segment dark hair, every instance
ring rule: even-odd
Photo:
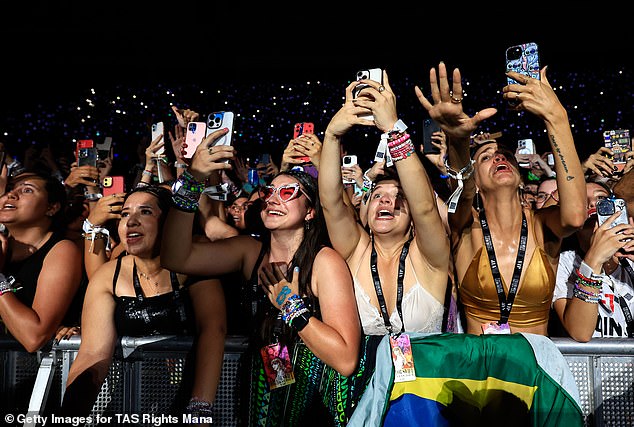
[[[319,305],[311,287],[311,279],[314,260],[321,249],[325,246],[331,247],[327,232],[325,220],[322,213],[318,191],[317,180],[306,172],[298,170],[279,172],[276,176],[285,175],[296,179],[308,197],[306,203],[314,209],[314,218],[304,223],[304,236],[288,267],[287,280],[292,281],[294,267],[299,267],[299,294],[304,294],[308,296],[309,301],[306,301],[313,310],[313,314],[319,316]],[[272,336],[276,323],[278,310],[273,310],[268,313],[261,326],[261,339],[266,340]],[[281,325],[282,332],[280,338],[282,342],[289,342],[294,332],[285,325]],[[270,245],[270,233],[266,231],[263,236],[263,245]]]
[[[166,188],[161,186],[153,185],[147,185],[149,186],[136,187],[127,193],[125,197],[123,202],[125,203],[129,196],[136,193],[148,193],[154,196],[158,199],[158,205],[161,210],[161,217],[165,217],[167,214],[172,204],[172,192]]]
[[[13,187],[18,182],[30,178],[34,178],[43,180],[45,184],[44,187],[47,193],[47,200],[49,204],[60,203],[60,208],[51,218],[52,222],[51,229],[54,231],[64,231],[68,223],[66,212],[68,201],[66,190],[63,184],[58,179],[43,171],[37,171],[32,171],[24,172],[11,179],[10,186]]]

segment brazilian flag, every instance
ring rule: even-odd
[[[415,426],[547,426],[584,426],[584,420],[579,404],[578,389],[565,359],[550,339],[540,335],[520,333],[509,335],[444,334],[430,335],[412,333],[410,337],[417,379],[407,382],[395,383],[388,336],[384,337],[377,351],[376,369],[371,382],[354,412],[347,426],[392,426],[396,427]]]

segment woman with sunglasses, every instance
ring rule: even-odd
[[[353,92],[358,82],[354,82],[346,88],[344,105],[331,120],[325,132],[320,165],[319,191],[330,238],[334,247],[346,260],[353,275],[356,300],[365,337],[360,365],[365,368],[350,379],[340,378],[334,382],[335,394],[342,395],[342,418],[349,418],[351,411],[367,384],[374,369],[374,353],[379,342],[385,335],[412,332],[441,333],[448,287],[450,251],[448,237],[436,204],[436,196],[430,181],[411,141],[405,125],[397,116],[395,97],[384,72],[384,85],[368,80],[361,81],[369,86],[355,98]],[[395,175],[388,166],[380,179],[375,180],[365,208],[361,210],[366,217],[359,221],[345,202],[340,163],[341,138],[355,125],[376,126],[383,134],[396,170]],[[369,112],[374,116],[373,122],[359,117]],[[356,391],[347,394],[346,389]]]
[[[328,425],[332,423],[318,391],[324,364],[345,375],[350,375],[356,367],[360,339],[359,324],[350,274],[344,260],[329,246],[324,223],[315,179],[301,171],[282,172],[275,176],[269,186],[262,187],[260,193],[263,204],[260,215],[267,231],[258,239],[248,235],[241,235],[214,242],[195,242],[191,240],[193,216],[206,178],[216,171],[232,167],[224,161],[234,157],[233,147],[212,145],[227,130],[219,130],[209,135],[197,149],[190,166],[181,176],[173,188],[175,209],[171,210],[165,225],[161,262],[165,267],[188,274],[216,276],[238,271],[249,282],[252,293],[253,336],[251,341],[252,377],[249,425],[273,426],[278,425]],[[265,369],[275,357],[281,358],[294,375],[283,382],[275,381],[275,373]]]
[[[543,120],[555,158],[555,166],[560,199],[560,205],[535,210],[522,206],[520,192],[521,178],[515,156],[496,142],[488,142],[469,148],[470,137],[481,122],[496,113],[495,108],[487,108],[470,117],[463,111],[461,75],[455,68],[451,84],[444,63],[440,63],[437,70],[433,67],[430,72],[431,102],[416,87],[416,92],[420,102],[434,120],[438,122],[448,136],[448,167],[462,191],[458,198],[451,198],[449,206],[457,202],[456,212],[448,214],[459,288],[460,300],[465,312],[467,332],[472,334],[525,332],[546,335],[558,258],[562,240],[580,228],[585,220],[585,180],[575,148],[567,113],[548,82],[545,68],[541,72],[541,81],[512,71],[506,74],[518,83],[504,86],[504,99],[513,101],[515,110],[529,112]]]

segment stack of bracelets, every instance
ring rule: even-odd
[[[573,292],[573,297],[577,298],[584,302],[595,304],[599,303],[601,299],[601,294],[602,284],[601,280],[598,280],[584,276],[579,269],[576,269],[576,276]],[[590,287],[597,290],[597,292],[588,291],[580,287],[582,286]]]
[[[11,276],[10,275],[8,279],[1,273],[0,274],[0,296],[1,296],[7,293],[14,293],[21,289],[23,288],[21,287],[14,286],[15,282],[15,277]]]
[[[87,219],[85,219],[82,227],[83,231],[82,236],[85,240],[91,241],[90,252],[92,252],[93,248],[95,239],[105,239],[106,249],[110,251],[110,240],[109,231],[107,228],[95,225],[94,225]]]
[[[177,181],[173,184],[172,189],[173,194],[172,199],[174,206],[181,211],[193,213],[198,209],[199,203],[199,199],[205,188],[205,184],[197,181],[195,179],[188,170],[185,170],[179,177]]]
[[[281,308],[282,315],[282,319],[288,326],[293,327],[299,331],[307,324],[306,319],[310,317],[311,315],[302,298],[298,294],[293,294],[287,298]],[[300,322],[293,323],[295,320],[301,318]],[[297,323],[302,323],[301,325]]]
[[[387,145],[390,153],[390,155],[393,161],[397,161],[402,160],[406,158],[415,153],[415,148],[410,138],[410,135],[404,131],[391,131],[388,135],[388,141]]]
[[[196,397],[192,397],[189,401],[188,405],[185,409],[186,413],[190,414],[194,417],[200,418],[205,417],[212,417],[212,410],[213,404],[207,401],[203,400]]]

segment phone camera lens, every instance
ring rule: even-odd
[[[609,216],[615,213],[615,209],[614,205],[611,200],[605,199],[603,199],[598,202],[596,207],[597,209],[597,213],[600,215],[605,216]]]
[[[196,130],[196,126],[197,127],[196,123],[190,122],[189,125],[189,130],[193,132],[197,131]]]
[[[358,72],[357,73],[357,79],[362,79],[363,77],[363,73],[364,72],[360,71]]]

